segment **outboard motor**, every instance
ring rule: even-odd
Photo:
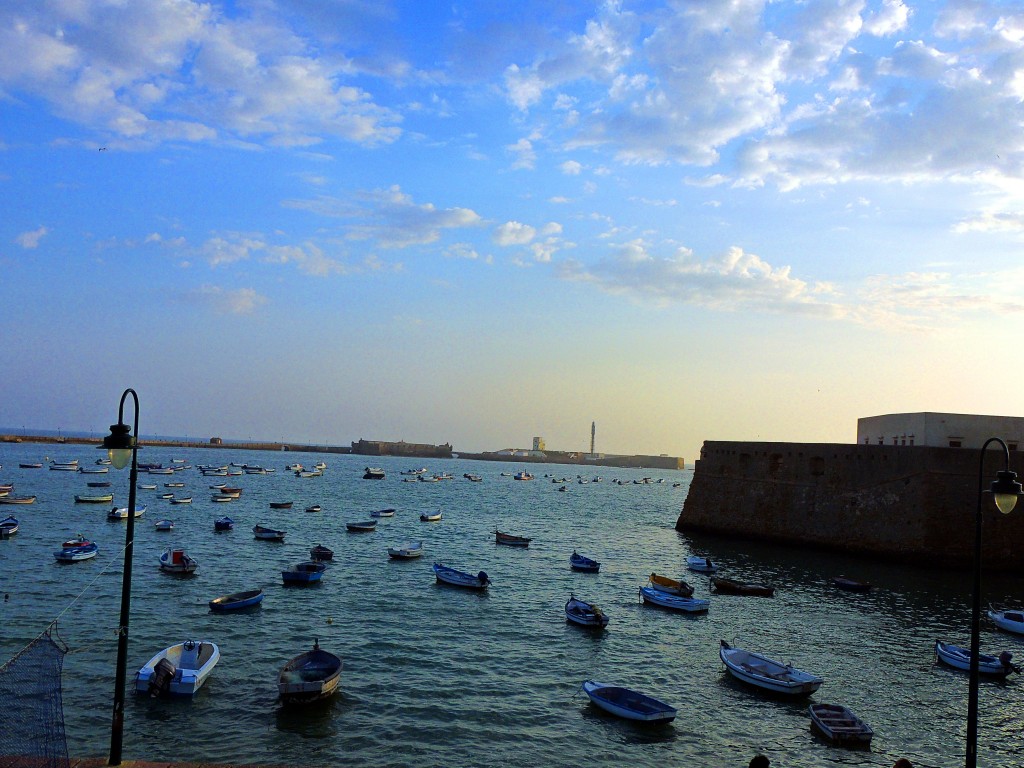
[[[477,575],[478,580],[483,584],[489,583],[489,579],[487,573],[481,570]]]
[[[151,697],[156,697],[167,693],[176,672],[175,666],[168,659],[164,658],[157,663],[151,676],[148,685],[148,692]]]

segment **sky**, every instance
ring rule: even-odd
[[[452,444],[457,452],[527,447],[540,435],[553,450],[588,450],[593,421],[598,452],[675,455],[693,463],[705,439],[854,443],[857,417],[921,411],[1024,416],[1024,183],[1024,7],[1019,2],[777,1],[428,3],[379,0],[5,0],[0,6],[0,328],[5,361],[0,407],[3,428],[107,431],[126,386],[139,392],[141,434],[346,444],[359,438]]]

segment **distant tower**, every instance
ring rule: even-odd
[[[596,426],[596,422],[592,422],[591,431],[591,440],[590,453],[592,456],[595,455],[595,444]]]

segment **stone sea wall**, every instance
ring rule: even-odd
[[[804,545],[857,554],[897,558],[916,563],[968,566],[973,558],[980,450],[845,444],[820,444],[706,441],[675,528]],[[987,495],[983,505],[983,567],[1024,573],[1024,500],[1008,517],[999,513]],[[991,450],[985,456],[984,489],[1004,466],[1003,452]],[[1024,475],[1024,453],[1011,453],[1011,469]]]

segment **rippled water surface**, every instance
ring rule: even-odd
[[[146,462],[249,463],[273,467],[276,474],[230,478],[244,489],[239,501],[213,504],[209,486],[217,481],[189,468],[172,477],[140,474],[159,490],[137,492],[149,509],[137,520],[128,678],[159,649],[188,638],[216,641],[223,658],[192,702],[127,698],[125,759],[253,762],[301,765],[436,766],[742,766],[759,750],[780,766],[887,766],[903,755],[919,766],[949,766],[963,763],[967,675],[935,665],[934,640],[969,644],[969,575],[916,569],[752,542],[680,535],[673,527],[688,488],[690,472],[532,465],[537,480],[522,483],[500,474],[521,468],[511,464],[383,458],[370,460],[388,470],[385,481],[361,480],[367,457],[146,448]],[[63,675],[65,719],[72,755],[104,756],[108,749],[125,524],[106,522],[106,506],[73,504],[89,480],[109,479],[119,505],[127,503],[128,471],[94,475],[17,468],[19,462],[77,459],[89,467],[100,452],[79,446],[0,445],[0,481],[15,483],[15,495],[38,495],[32,506],[0,506],[21,519],[21,533],[0,544],[0,577],[3,593],[0,656],[8,660],[59,615],[59,633],[71,648]],[[764,696],[727,677],[717,654],[721,638],[821,675],[826,682],[810,701],[845,703],[870,723],[877,733],[870,752],[830,747],[809,731],[807,701]],[[774,599],[713,596],[709,614],[692,617],[638,604],[637,590],[651,571],[683,577],[687,554],[714,557],[726,576],[776,585]],[[1019,768],[1024,744],[1021,683],[981,681],[980,765]],[[276,673],[288,659],[311,646],[314,638],[344,659],[342,694],[313,709],[282,709],[276,700]],[[674,724],[652,728],[637,727],[596,710],[578,689],[587,678],[639,689],[679,708]],[[335,549],[335,559],[319,587],[283,588],[280,570],[306,558],[316,542]],[[430,567],[435,560],[471,572],[486,570],[495,583],[484,595],[436,584]],[[570,592],[601,605],[612,621],[597,635],[565,622],[563,608]],[[263,607],[252,613],[216,615],[206,605],[212,597],[259,586],[267,592]],[[95,560],[61,565],[51,555],[61,541],[81,531],[102,547]],[[185,547],[201,564],[191,579],[161,574],[157,556],[171,543]],[[984,601],[1019,602],[1024,595],[1022,579],[986,576]],[[1024,639],[983,628],[983,651],[1010,650],[1024,662]],[[371,534],[347,534],[344,525],[384,506],[398,509]],[[829,577],[840,573],[874,582],[878,588],[866,596],[830,589]],[[389,561],[385,549],[408,540],[423,540],[425,555],[420,561]],[[156,498],[167,481],[184,481],[194,504],[174,506]],[[457,478],[437,483],[403,483],[400,471],[422,466]],[[311,464],[322,457],[329,465],[323,477],[299,479],[283,469],[292,460]],[[599,575],[574,573],[567,564],[573,549],[603,562]],[[534,538],[526,550],[494,545],[494,528]],[[250,530],[256,522],[287,530],[284,543],[255,541]],[[212,521],[225,513],[237,520],[233,532],[215,534]],[[167,516],[177,524],[173,533],[156,533],[153,523]],[[699,596],[709,596],[707,578],[688,574]],[[441,509],[443,521],[422,524],[418,514]],[[580,471],[605,478],[601,483],[576,484]],[[546,475],[573,478],[564,493]],[[294,501],[292,510],[270,510],[271,502]],[[464,471],[483,476],[481,484],[462,479]],[[972,535],[970,509],[961,535]],[[646,475],[665,483],[633,484]],[[318,502],[322,513],[303,511]]]

